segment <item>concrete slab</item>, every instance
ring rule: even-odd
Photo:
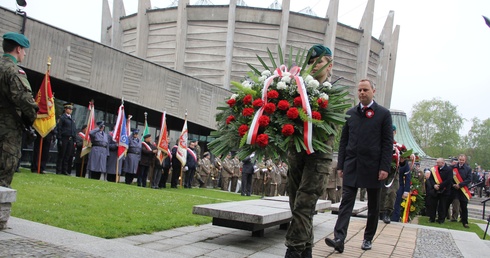
[[[367,202],[356,201],[352,212],[353,215],[356,215],[368,209],[367,204]],[[338,203],[333,204],[330,206],[330,210],[331,210],[333,214],[337,214],[339,210],[340,202]]]

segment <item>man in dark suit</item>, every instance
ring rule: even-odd
[[[458,158],[458,163],[454,165],[453,169],[454,173],[452,184],[452,191],[451,195],[458,199],[460,204],[461,212],[461,222],[465,228],[469,228],[468,221],[468,210],[467,208],[468,202],[471,197],[470,191],[467,187],[471,182],[471,169],[466,163],[466,154],[460,154]]]
[[[341,254],[344,249],[344,242],[346,238],[350,219],[356,198],[358,188],[366,188],[368,200],[368,211],[366,228],[364,234],[364,238],[361,248],[366,251],[372,249],[372,241],[377,229],[378,223],[380,191],[383,181],[387,178],[391,165],[393,145],[392,119],[389,110],[381,106],[374,101],[375,86],[369,79],[362,79],[358,85],[358,96],[360,103],[346,112],[349,116],[343,128],[339,147],[337,171],[343,179],[343,192],[337,220],[334,230],[334,239],[326,238],[325,241],[328,246],[333,247]]]
[[[436,161],[436,166],[431,169],[431,174],[428,180],[429,187],[433,189],[430,196],[431,207],[428,207],[429,222],[435,222],[436,213],[436,209],[438,216],[437,222],[440,224],[444,223],[446,217],[447,207],[447,202],[449,198],[451,190],[452,184],[452,180],[453,174],[452,167],[447,166],[443,158],[438,158]]]

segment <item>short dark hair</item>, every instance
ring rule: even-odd
[[[2,46],[4,53],[9,53],[13,51],[17,46],[21,46],[19,44],[14,41],[7,39],[3,39]]]

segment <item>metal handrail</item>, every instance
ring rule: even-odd
[[[488,199],[481,201],[481,202],[483,205],[482,219],[485,220],[485,212],[486,202],[489,201],[490,201],[490,198],[486,198]]]

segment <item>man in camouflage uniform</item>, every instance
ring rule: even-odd
[[[38,107],[33,98],[32,91],[25,72],[17,64],[22,62],[26,54],[25,48],[29,48],[30,44],[28,39],[24,35],[11,32],[3,34],[3,41],[2,46],[4,53],[0,61],[0,116],[3,120],[0,124],[0,186],[10,187],[16,167],[21,156],[21,149],[22,135],[25,124],[31,126],[36,118]]]
[[[229,187],[230,179],[233,174],[233,162],[231,158],[231,152],[230,154],[229,152],[223,161],[222,167],[223,166],[221,178],[222,178],[221,189],[224,191],[229,191]]]
[[[241,174],[240,161],[237,157],[236,155],[235,155],[232,160],[233,164],[233,174],[231,178],[231,184],[230,191],[233,192],[237,192],[238,183],[238,179],[241,178]]]
[[[212,164],[211,166],[210,156],[209,152],[205,152],[202,159],[199,159],[199,163],[198,172],[203,183],[203,184],[199,186],[202,188],[206,188],[208,184],[208,180],[212,170]]]

